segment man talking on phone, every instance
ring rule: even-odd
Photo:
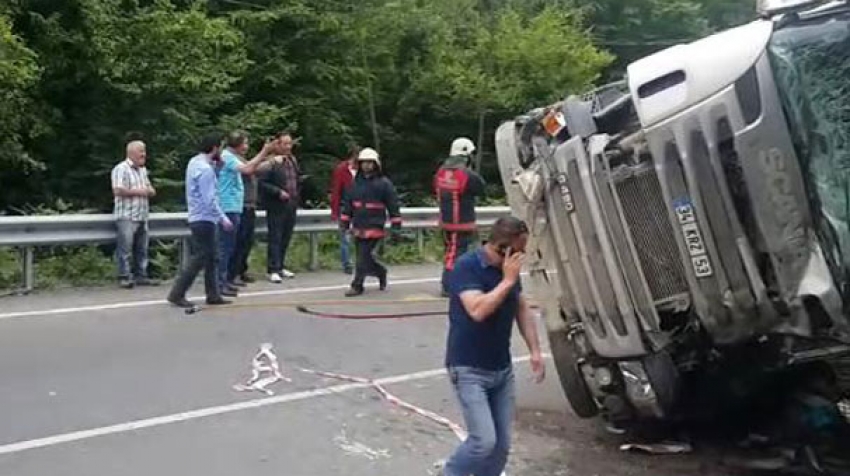
[[[537,383],[543,382],[545,373],[535,321],[528,302],[522,291],[520,276],[528,234],[525,222],[513,217],[498,219],[494,225],[488,242],[479,249],[466,253],[458,260],[448,278],[450,299],[446,364],[451,381],[460,404],[469,435],[444,465],[443,476],[496,476],[501,475],[507,463],[510,446],[515,394],[510,342],[515,321],[529,349],[531,368]]]

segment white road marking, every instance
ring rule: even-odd
[[[101,427],[1,445],[0,454],[10,454],[109,435],[128,432],[192,420],[291,402],[306,400],[371,387],[371,383],[351,383],[310,390],[297,392],[271,397],[206,408]],[[446,374],[443,368],[376,379],[375,382],[382,385],[389,385],[427,379]],[[529,360],[528,355],[512,359],[516,363]]]
[[[0,320],[28,317],[78,313],[107,310],[134,308],[168,304],[164,298],[156,300],[145,300],[64,308],[0,313]],[[349,284],[334,285],[274,290],[240,293],[239,298],[270,296],[331,291],[347,289]],[[438,277],[430,278],[417,278],[392,281],[391,284],[395,286],[427,283],[441,281]],[[203,295],[188,298],[192,300],[203,300]]]

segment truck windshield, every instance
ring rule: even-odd
[[[769,55],[791,134],[803,169],[816,228],[835,277],[844,276],[850,257],[850,160],[850,12],[847,11],[794,22],[776,31],[770,42]]]

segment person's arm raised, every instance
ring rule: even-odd
[[[246,163],[241,163],[237,166],[237,170],[243,175],[254,175],[257,171],[258,167],[266,160],[271,150],[273,143],[272,141],[267,141],[259,153],[252,159]]]
[[[460,293],[461,302],[470,317],[477,322],[481,322],[485,321],[493,315],[498,307],[502,304],[519,281],[519,277],[524,257],[524,253],[515,253],[506,257],[503,267],[503,278],[499,284],[491,291],[486,293],[474,290],[464,291]]]

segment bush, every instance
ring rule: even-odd
[[[113,260],[96,246],[87,246],[85,247],[58,247],[45,250],[41,253],[37,253],[35,259],[36,288],[51,288],[63,285],[79,286],[101,284],[113,279],[116,274]]]
[[[0,288],[5,289],[12,289],[18,287],[22,282],[20,255],[12,249],[0,249]]]

